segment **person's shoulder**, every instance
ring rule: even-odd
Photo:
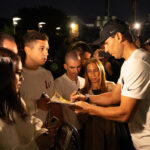
[[[107,84],[108,91],[112,91],[116,84],[114,82],[110,81],[106,81],[106,86]]]
[[[146,61],[150,63],[150,53],[143,49],[137,49],[135,52],[134,57],[133,55],[133,59],[135,59],[139,61]]]
[[[47,73],[52,75],[51,71],[47,69],[46,69],[43,67],[39,67],[38,71],[42,73]]]
[[[114,82],[110,81],[106,81],[106,84],[109,85],[115,86],[116,84]]]
[[[86,79],[80,76],[78,76],[78,80],[82,81],[86,81],[84,80]]]
[[[65,77],[65,74],[64,74],[60,76],[55,79],[55,84],[56,82],[60,82],[64,81]]]
[[[133,69],[137,69],[138,68],[143,70],[144,69],[145,71],[146,67],[148,70],[150,67],[150,53],[149,53],[146,51],[141,49],[137,49],[131,59],[133,61],[129,61],[131,62],[130,65]]]

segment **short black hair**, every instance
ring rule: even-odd
[[[88,52],[92,54],[93,52],[91,48],[88,43],[87,43],[83,41],[78,41],[74,43],[73,43],[70,48],[70,50],[77,51],[81,54],[79,55],[82,55],[86,52]]]

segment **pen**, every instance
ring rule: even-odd
[[[75,95],[79,94],[80,90],[80,89],[79,87]],[[76,102],[74,101],[73,99],[72,103]]]
[[[80,89],[79,87],[76,93],[76,95],[79,94],[80,90]]]

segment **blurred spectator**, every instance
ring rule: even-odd
[[[47,133],[47,129],[43,128],[41,128],[42,126],[42,122],[38,119],[32,116],[28,115],[24,101],[21,98],[18,92],[22,81],[23,80],[22,71],[22,65],[20,57],[18,56],[14,53],[9,50],[4,48],[0,48],[0,102],[0,149],[3,150],[13,149],[16,150],[16,149],[21,150],[45,150],[49,148],[54,142],[54,137],[52,137]],[[10,137],[12,137],[11,139],[10,141]]]
[[[91,58],[93,53],[91,48],[90,47],[87,43],[82,41],[80,41],[73,43],[71,46],[71,50],[75,51],[80,55],[81,59],[81,67],[80,76],[84,77],[84,67],[88,60],[89,59]]]
[[[4,33],[0,33],[0,47],[8,48],[10,50],[17,54],[18,52],[17,46],[15,41],[14,37],[8,34]]]
[[[143,24],[139,38],[140,40],[141,47],[148,51],[149,53],[150,51],[150,23],[148,23],[144,25],[145,24]]]
[[[124,61],[124,59],[115,59],[114,57],[107,53],[105,53],[103,49],[98,49],[94,52],[93,57],[94,57],[102,61],[103,64],[105,69],[106,74],[106,78],[108,81],[112,81],[116,83],[117,83],[120,73],[120,70],[122,65]]]

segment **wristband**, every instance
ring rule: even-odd
[[[89,102],[90,99],[90,95],[89,94],[85,94],[86,98],[85,102]]]

